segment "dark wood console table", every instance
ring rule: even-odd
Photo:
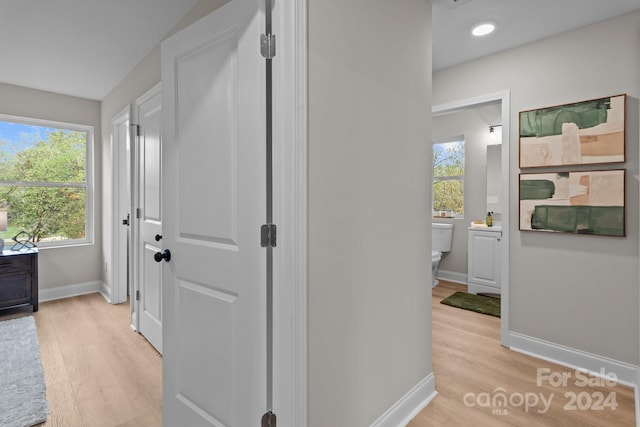
[[[0,255],[0,315],[16,312],[25,311],[38,311],[38,251],[35,247],[27,250],[18,251],[4,250]]]

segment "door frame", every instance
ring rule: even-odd
[[[120,233],[124,210],[120,198],[120,192],[128,187],[131,192],[130,174],[127,170],[131,159],[126,157],[127,143],[131,148],[129,126],[131,113],[129,105],[112,118],[111,152],[112,156],[112,229],[111,266],[110,270],[111,280],[110,294],[109,298],[111,305],[126,302],[127,298],[127,285],[130,279],[127,275],[127,268],[130,260],[127,256],[127,248],[131,239],[130,232],[126,239],[122,239]],[[127,139],[121,141],[119,135],[118,128],[124,125],[127,129]],[[121,164],[123,159],[126,159],[125,164]]]
[[[298,426],[303,427],[307,425],[307,193],[307,11],[306,2],[276,2],[273,11],[273,30],[278,42],[277,53],[273,60],[274,95],[273,110],[273,184],[274,223],[278,226],[278,241],[274,254],[274,412],[283,426]]]
[[[510,90],[503,91],[432,106],[432,116],[438,116],[479,107],[485,104],[501,101],[502,138],[501,161],[501,192],[503,213],[502,218],[501,271],[501,344],[509,349],[509,251],[510,241],[509,236],[510,208],[510,194],[509,190],[510,178],[510,143]]]

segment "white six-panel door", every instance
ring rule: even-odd
[[[260,54],[260,9],[258,0],[234,0],[166,41],[162,45],[163,114],[163,249],[171,250],[171,262],[163,262],[163,424],[169,426],[258,426],[266,407],[266,365],[265,250],[260,247],[260,227],[265,217],[265,129],[264,60]]]
[[[161,161],[162,145],[162,101],[160,84],[159,84],[137,101],[136,105],[139,130],[137,153],[138,163],[138,211],[137,267],[139,294],[138,306],[139,324],[139,332],[161,353],[163,352],[162,337],[162,265],[154,260],[154,254],[160,251],[162,243],[156,236],[162,236],[162,196],[161,187],[162,165]]]
[[[128,271],[129,247],[130,237],[129,233],[131,192],[130,165],[130,141],[129,137],[130,131],[130,117],[129,106],[112,119],[112,134],[113,140],[112,144],[113,166],[112,172],[113,180],[113,226],[112,259],[111,304],[118,304],[126,302],[129,295],[128,280],[129,282]],[[122,223],[128,219],[129,223]]]

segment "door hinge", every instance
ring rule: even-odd
[[[135,295],[136,302],[137,301],[141,300],[140,299],[140,290],[136,290]]]
[[[139,219],[141,218],[141,210],[140,208],[136,208],[136,218]]]
[[[136,124],[131,124],[130,127],[133,127],[135,130],[135,136],[141,136],[140,125]]]
[[[261,427],[277,427],[276,420],[276,415],[271,411],[269,411],[263,415],[261,422]]]
[[[261,247],[276,247],[276,234],[277,228],[275,224],[265,224],[261,226]]]
[[[276,39],[274,34],[261,34],[261,53],[264,58],[268,59],[272,59],[276,54]]]

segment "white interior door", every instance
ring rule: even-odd
[[[264,60],[260,54],[260,13],[258,0],[234,0],[166,41],[162,45],[163,114],[163,179],[164,247],[172,252],[171,262],[164,263],[163,338],[165,351],[163,357],[163,424],[173,426],[258,426],[266,407],[266,264],[265,249],[260,247],[260,227],[265,217],[265,121]]]
[[[139,293],[137,297],[139,321],[138,325],[139,331],[161,354],[163,352],[162,337],[162,323],[163,319],[162,302],[162,265],[154,260],[155,253],[160,252],[162,241],[162,203],[161,185],[162,165],[161,160],[162,150],[161,123],[162,116],[160,87],[159,84],[137,101],[137,116],[139,128],[138,145],[138,207],[137,272]]]
[[[112,145],[113,165],[112,169],[113,185],[113,210],[112,225],[113,229],[111,279],[111,304],[125,303],[130,293],[128,287],[129,283],[128,268],[130,235],[129,234],[130,198],[131,192],[130,169],[129,106],[112,120]]]

